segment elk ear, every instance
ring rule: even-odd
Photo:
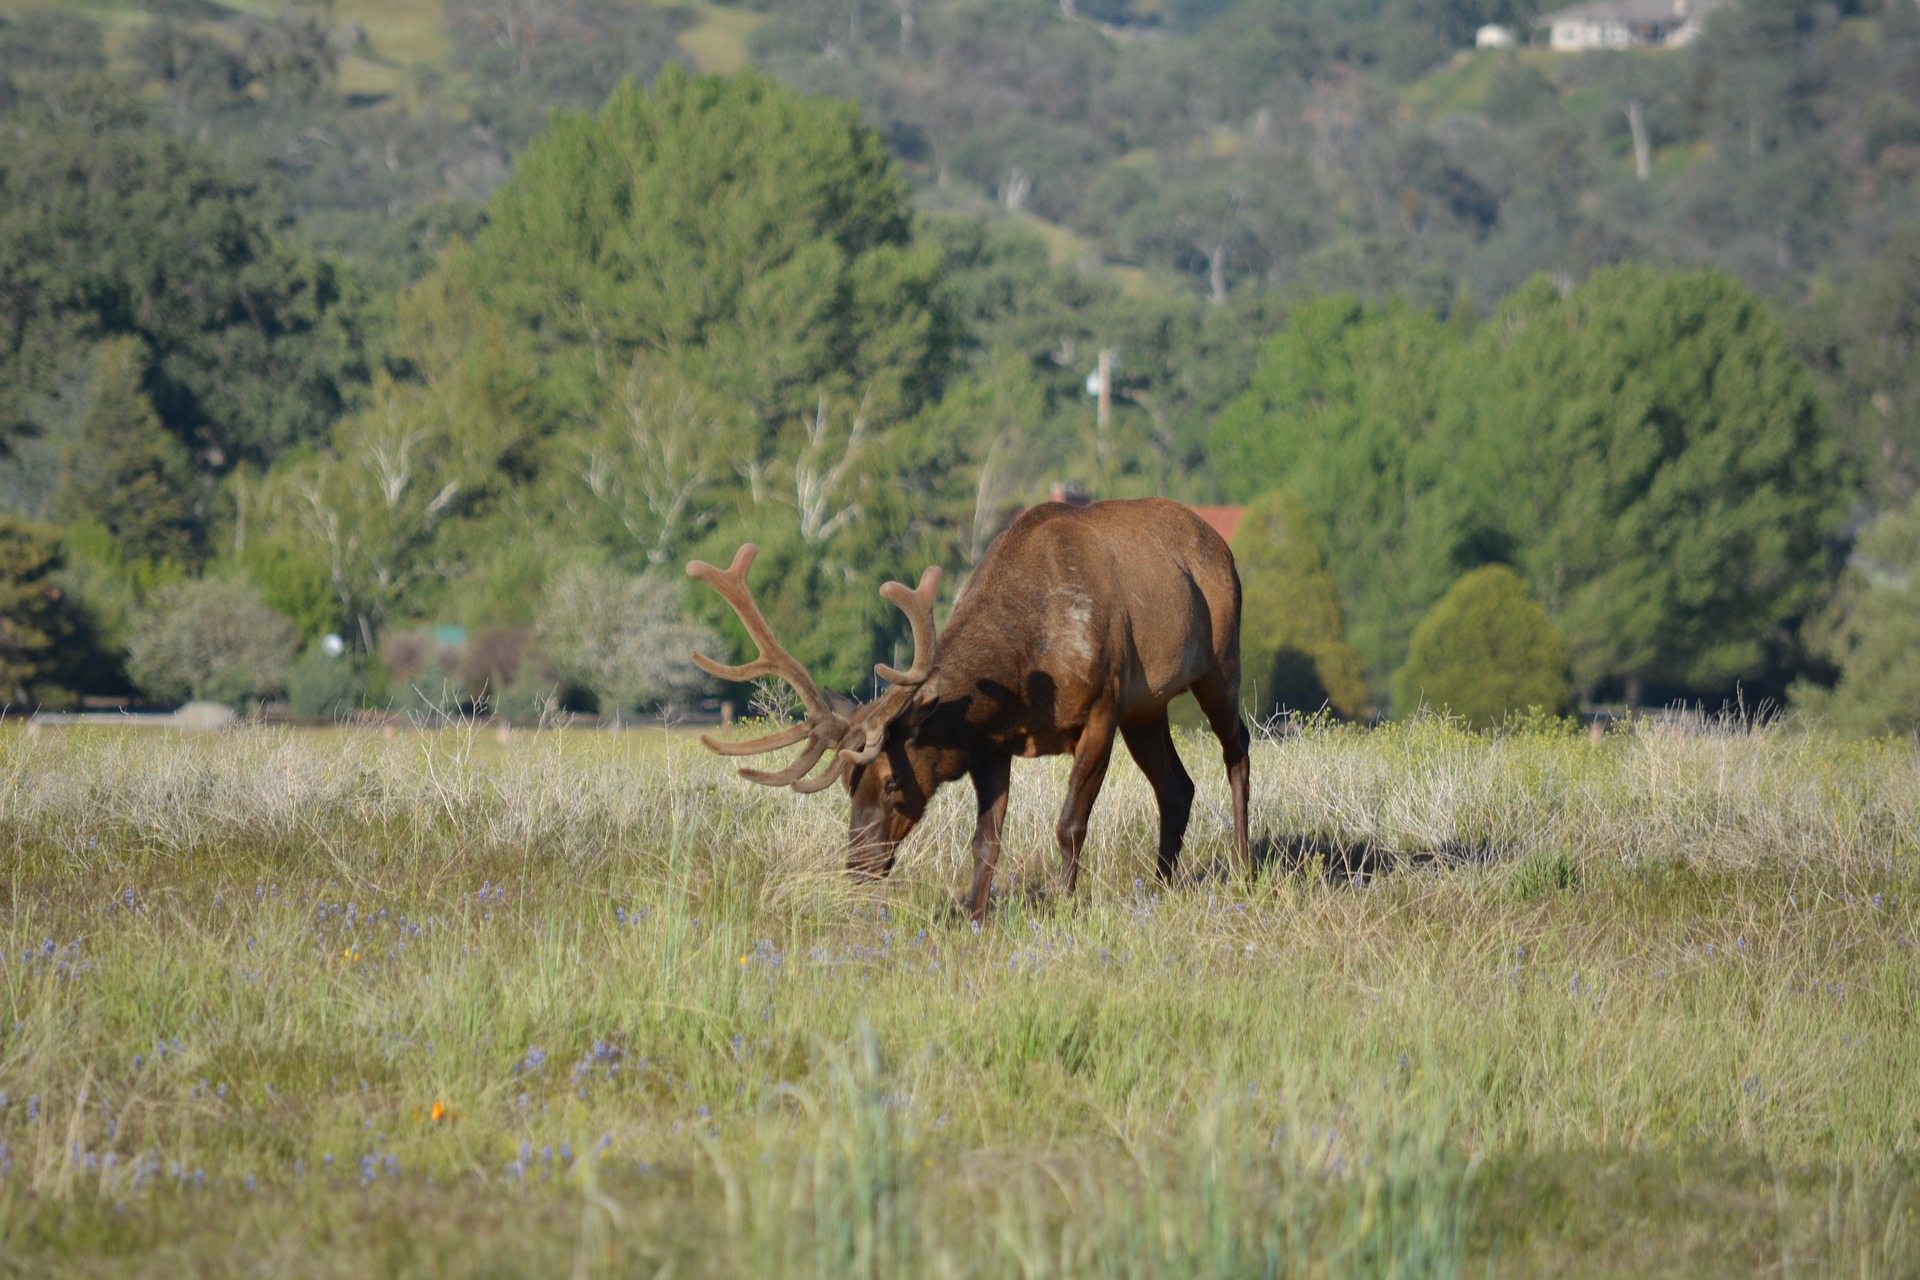
[[[939,703],[940,696],[938,688],[939,678],[937,673],[917,690],[912,699],[899,715],[896,721],[905,731],[910,741],[921,725],[927,720]]]

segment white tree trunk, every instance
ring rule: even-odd
[[[1641,103],[1636,99],[1627,102],[1625,110],[1631,133],[1635,158],[1637,179],[1642,182],[1649,181],[1651,174],[1651,148]]]
[[[1000,188],[1000,199],[1009,211],[1017,213],[1023,209],[1031,190],[1031,178],[1020,168],[1014,167],[1010,172],[1008,181]]]
[[[862,453],[866,430],[865,403],[854,416],[836,459],[829,429],[830,422],[827,398],[823,392],[814,415],[802,417],[806,440],[794,468],[796,505],[802,538],[809,543],[820,544],[863,514],[857,502],[845,500],[843,491],[854,463]]]

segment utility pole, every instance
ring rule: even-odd
[[[1110,346],[1099,349],[1097,370],[1098,386],[1096,428],[1096,461],[1104,479],[1108,453],[1108,428],[1112,398],[1112,372],[1114,351]]]

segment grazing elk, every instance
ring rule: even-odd
[[[703,736],[706,747],[729,757],[762,753],[805,742],[799,756],[778,772],[741,768],[748,780],[812,794],[843,778],[851,799],[849,872],[864,879],[889,873],[900,842],[922,817],[937,787],[965,776],[971,778],[978,802],[970,912],[983,920],[1000,845],[1013,758],[1065,753],[1073,757],[1066,801],[1056,830],[1069,894],[1076,883],[1079,855],[1117,731],[1154,788],[1160,811],[1158,871],[1163,882],[1174,872],[1195,791],[1171,738],[1167,708],[1174,696],[1192,690],[1223,747],[1232,796],[1235,845],[1243,865],[1248,865],[1249,734],[1238,713],[1240,585],[1230,551],[1221,536],[1183,505],[1157,498],[1073,506],[1050,503],[1026,511],[995,541],[957,602],[944,635],[937,635],[932,611],[941,570],[928,567],[915,591],[889,581],[879,591],[908,615],[916,651],[910,670],[875,667],[890,688],[864,707],[829,701],[771,633],[745,582],[757,548],[743,545],[726,572],[700,561],[687,569],[730,603],[760,651],[756,661],[728,667],[695,652],[694,661],[712,675],[734,681],[777,675],[794,686],[807,712],[804,722],[751,742],[725,743]],[[829,751],[833,759],[820,776],[806,776]]]

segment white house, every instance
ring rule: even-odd
[[[1518,43],[1517,36],[1512,28],[1499,24],[1489,23],[1478,27],[1475,37],[1475,45],[1477,49],[1513,48]]]
[[[1705,17],[1721,0],[1590,0],[1546,15],[1537,20],[1549,28],[1549,47],[1560,51],[1684,45],[1697,36]]]

